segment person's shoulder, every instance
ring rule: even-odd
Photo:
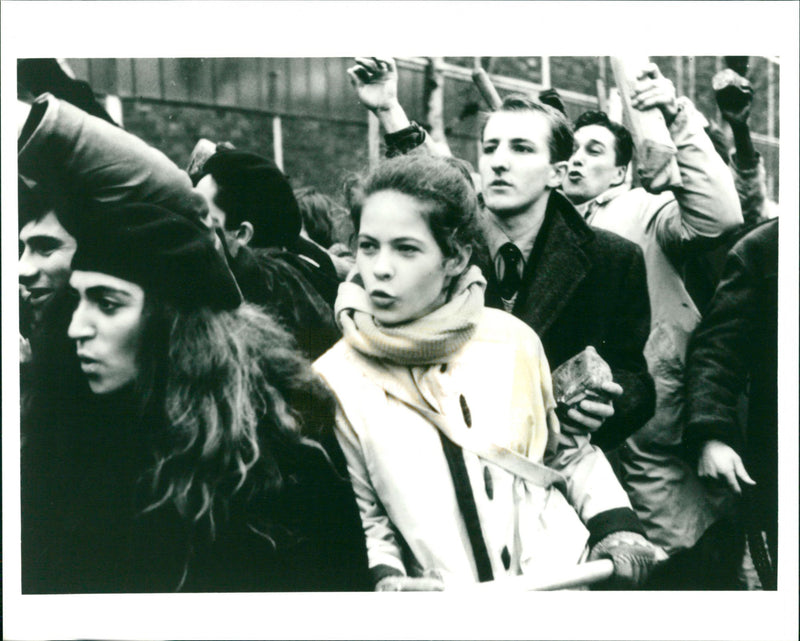
[[[628,261],[643,253],[638,244],[631,240],[622,236],[615,232],[597,227],[592,227],[594,233],[593,246],[598,253],[605,257]]]
[[[345,339],[342,338],[313,362],[312,367],[317,371],[324,374],[325,372],[330,371],[343,366],[352,361],[352,348],[346,343]]]
[[[375,364],[367,357],[361,354],[348,344],[343,337],[332,347],[318,358],[312,365],[313,369],[327,381],[329,387],[339,395],[344,388],[348,389],[370,387],[375,385],[374,374]]]
[[[668,189],[658,193],[650,193],[642,187],[636,187],[619,193],[607,202],[606,207],[611,215],[616,217],[623,216],[633,224],[649,225],[653,217],[660,212],[670,210],[664,208],[673,203],[677,204],[676,195]]]
[[[752,267],[759,266],[766,271],[771,264],[777,270],[778,238],[778,219],[775,218],[759,224],[741,237],[731,250],[731,255],[735,255],[744,263]]]
[[[485,342],[488,341],[502,343],[511,342],[528,341],[532,344],[537,344],[541,341],[535,331],[525,322],[511,314],[499,309],[485,307],[476,333],[475,339]]]
[[[733,248],[751,249],[762,245],[776,242],[778,237],[778,218],[774,218],[761,223],[757,225],[746,233],[736,244]]]

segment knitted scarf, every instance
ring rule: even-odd
[[[478,267],[472,266],[453,283],[453,292],[445,304],[425,316],[407,323],[391,326],[383,326],[374,317],[371,301],[365,289],[351,279],[340,285],[335,306],[335,317],[347,343],[362,354],[406,366],[428,365],[445,362],[473,337],[484,305],[484,292],[486,282]]]

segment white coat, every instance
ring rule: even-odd
[[[525,323],[502,311],[485,308],[474,337],[444,365],[408,368],[364,356],[341,340],[314,364],[338,397],[337,436],[346,457],[367,540],[370,568],[385,566],[416,577],[426,570],[438,570],[448,579],[467,582],[478,581],[476,566],[437,427],[412,407],[424,403],[441,415],[453,432],[466,437],[487,438],[540,464],[545,461],[567,479],[563,493],[554,486],[542,488],[464,449],[464,458],[494,578],[574,565],[580,561],[591,533],[599,538],[613,530],[632,529],[630,504],[602,452],[585,438],[560,436],[548,365],[539,338]]]

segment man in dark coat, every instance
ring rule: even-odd
[[[705,315],[690,343],[686,374],[688,422],[683,439],[699,457],[698,475],[725,482],[736,494],[755,484],[745,508],[757,531],[765,531],[770,555],[775,566],[777,561],[778,462],[777,457],[778,426],[777,417],[777,300],[778,263],[778,220],[774,219],[757,227],[741,239],[729,253],[722,279]],[[738,418],[739,397],[749,384],[749,404],[745,435],[741,433]]]
[[[306,356],[313,360],[330,348],[340,337],[332,310],[338,288],[336,272],[330,257],[324,250],[300,236],[302,221],[299,207],[287,178],[271,160],[249,152],[218,147],[217,151],[207,159],[194,177],[196,181],[195,191],[206,199],[214,225],[225,235],[226,259],[247,301],[266,306],[295,337]]]
[[[542,340],[550,366],[554,369],[591,344],[610,366],[615,382],[604,388],[606,402],[584,400],[579,407],[560,413],[563,424],[578,424],[596,431],[592,442],[609,451],[646,422],[654,411],[654,390],[642,351],[649,331],[650,315],[643,252],[633,243],[613,233],[588,227],[565,197],[555,191],[561,182],[572,147],[572,132],[562,113],[520,96],[510,96],[488,120],[483,132],[479,166],[487,215],[486,236],[493,262],[486,271],[488,282],[485,301],[491,306],[505,309],[529,324]]]

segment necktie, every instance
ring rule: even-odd
[[[521,275],[523,260],[521,252],[514,243],[505,243],[500,249],[498,253],[498,276],[500,293],[502,298],[509,301],[519,290],[521,283]]]

